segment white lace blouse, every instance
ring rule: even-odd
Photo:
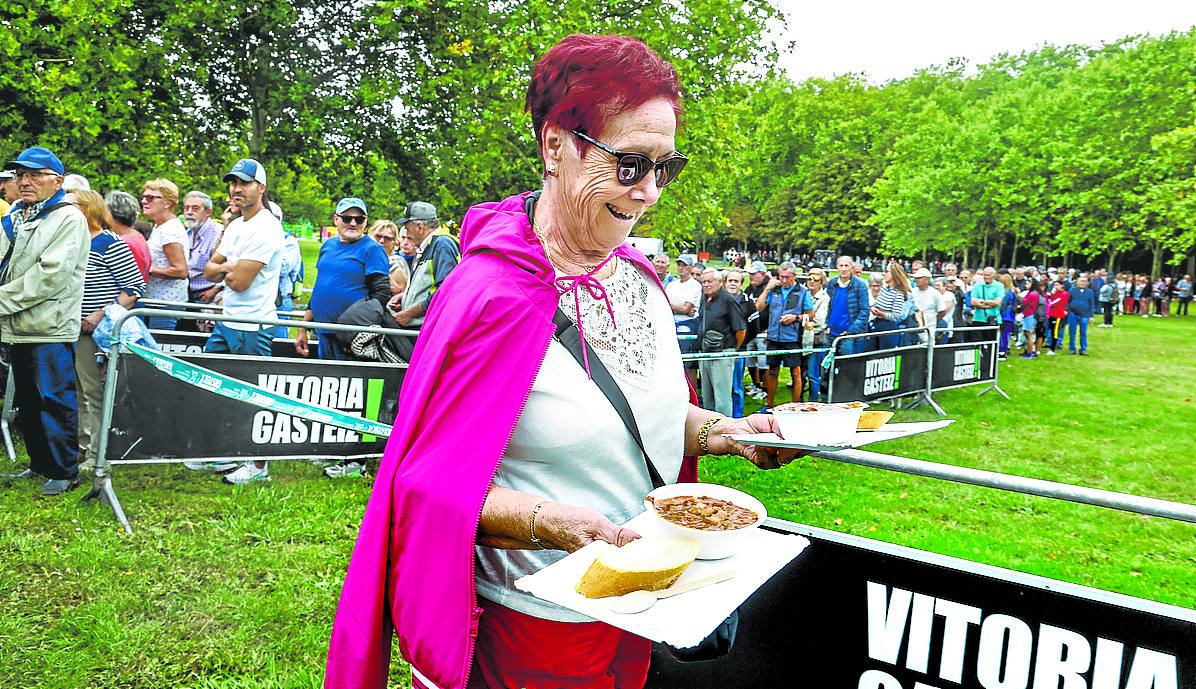
[[[652,489],[642,455],[614,408],[568,351],[554,340],[549,347],[496,475],[496,485],[544,496],[554,501],[596,509],[616,523],[623,523],[643,510],[643,496]],[[665,482],[674,482],[680,470],[688,395],[670,305],[661,290],[636,265],[620,260],[613,275],[602,282],[615,315],[613,327],[604,302],[580,290],[581,321],[592,362],[596,355],[616,380],[632,408],[647,450]],[[562,551],[506,550],[477,546],[477,587],[478,595],[526,614],[557,621],[578,622],[590,619],[516,590],[512,582],[565,556]],[[560,308],[574,320],[575,312],[572,292],[561,296]]]

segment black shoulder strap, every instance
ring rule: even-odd
[[[653,488],[659,488],[665,484],[650,458],[647,452],[630,406],[617,383],[598,357],[589,358],[590,376],[595,384],[605,395],[621,418],[642,453]],[[554,323],[556,327],[556,338],[570,353],[580,366],[583,362],[582,343],[580,334],[576,326],[559,307],[554,315]]]

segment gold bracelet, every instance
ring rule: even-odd
[[[699,455],[707,455],[710,451],[708,446],[709,436],[709,432],[716,423],[726,418],[722,416],[714,416],[705,421],[698,432]]]
[[[531,511],[530,522],[530,540],[532,544],[541,549],[544,549],[543,541],[536,536],[535,525],[536,516],[543,506],[549,502],[548,500],[543,500],[535,505]]]

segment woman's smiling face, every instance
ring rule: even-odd
[[[562,202],[557,218],[566,234],[584,250],[609,251],[621,244],[647,209],[659,200],[662,191],[657,187],[655,174],[650,172],[632,186],[625,186],[618,181],[616,157],[590,144],[583,156],[577,156],[582,140],[570,134],[571,145],[565,147],[558,173]],[[621,152],[643,154],[654,160],[659,160],[675,150],[676,115],[671,104],[665,99],[655,99],[635,108],[617,113],[608,118],[602,132],[592,137]]]

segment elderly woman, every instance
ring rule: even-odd
[[[829,343],[827,336],[827,320],[831,301],[828,292],[824,289],[827,277],[821,268],[812,268],[809,273],[807,286],[814,304],[812,319],[805,322],[800,337],[801,347],[810,349],[826,347]],[[822,399],[822,363],[826,352],[814,352],[803,356],[803,362],[809,382],[808,390],[809,400],[816,401]]]
[[[638,687],[646,682],[651,642],[518,591],[512,583],[597,539],[622,545],[638,536],[621,524],[642,510],[642,498],[657,482],[696,481],[696,454],[739,454],[765,469],[791,461],[796,453],[743,446],[728,439],[730,433],[775,431],[771,416],[731,420],[697,407],[682,370],[671,310],[650,262],[623,241],[686,164],[675,143],[680,89],[675,69],[639,41],[625,37],[573,35],[551,48],[534,67],[526,99],[542,161],[543,189],[472,207],[462,220],[462,266],[450,274],[432,302],[407,374],[396,420],[360,531],[332,633],[325,687],[384,687],[393,633],[419,687],[603,686]],[[600,366],[609,373],[632,411],[643,444],[642,449],[593,375]],[[561,343],[579,335],[586,344],[578,355]]]
[[[116,302],[130,309],[144,291],[145,282],[130,247],[108,228],[115,223],[102,197],[94,191],[78,190],[66,195],[65,199],[80,209],[87,221],[90,237],[90,247],[81,308],[81,331],[75,351],[78,393],[78,440],[81,465],[94,460],[93,436],[99,426],[103,389],[100,367],[97,363],[98,348],[91,334],[104,318],[104,308]]]

